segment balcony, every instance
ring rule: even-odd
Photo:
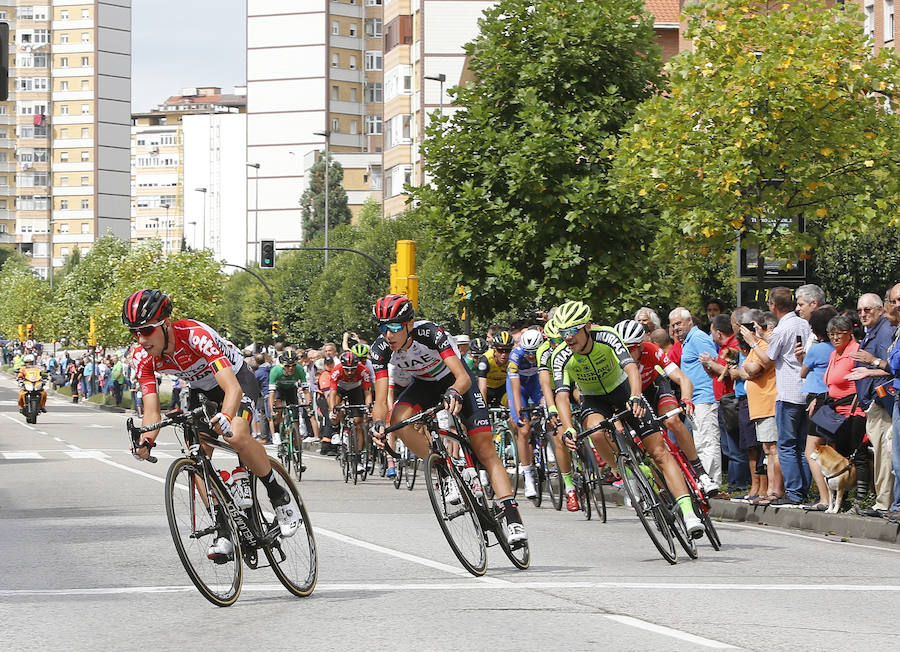
[[[363,134],[349,134],[334,132],[331,133],[331,146],[341,146],[363,148],[365,145],[365,138]]]
[[[15,139],[5,138],[0,138],[0,149],[7,148],[12,148],[16,146]]]
[[[88,101],[94,99],[94,93],[90,90],[69,90],[63,91],[61,90],[52,92],[52,99],[54,102],[59,101]]]
[[[13,172],[17,171],[17,167],[15,162],[0,162],[0,172]]]
[[[332,48],[339,48],[357,51],[361,51],[364,49],[363,44],[363,39],[359,37],[355,37],[335,35],[330,35],[329,39],[329,43]]]
[[[11,196],[15,194],[14,189],[7,185],[0,185],[0,196]]]
[[[7,115],[0,115],[0,125],[12,125],[16,123],[15,116],[6,114]]]
[[[355,115],[361,116],[365,114],[363,103],[334,100],[331,100],[329,106],[331,113]]]
[[[53,54],[74,54],[79,53],[88,54],[93,53],[95,44],[93,42],[85,43],[78,42],[76,43],[64,43],[54,44],[53,49]]]
[[[350,4],[335,2],[330,2],[329,7],[329,13],[333,16],[342,16],[356,18],[362,18],[364,15],[365,9],[362,2],[355,4]]]
[[[329,75],[331,80],[363,84],[365,72],[362,70],[353,70],[342,68],[333,67],[329,69]]]

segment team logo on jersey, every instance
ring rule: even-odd
[[[221,352],[213,340],[206,335],[199,336],[192,333],[190,341],[192,346],[206,357],[221,355]]]

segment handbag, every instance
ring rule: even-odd
[[[830,435],[834,436],[848,418],[835,410],[835,406],[851,404],[851,408],[850,413],[852,414],[856,407],[858,399],[857,394],[852,394],[837,400],[829,400],[815,411],[809,419],[822,431]]]
[[[738,399],[734,393],[729,393],[722,396],[719,401],[719,408],[726,431],[731,432],[737,432],[739,429],[739,418],[738,413],[739,407],[739,403]]]

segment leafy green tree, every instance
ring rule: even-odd
[[[836,306],[855,307],[858,296],[869,292],[884,296],[885,291],[900,281],[900,228],[889,228],[882,231],[871,231],[867,233],[823,240],[814,251],[809,276],[825,290],[828,300]]]
[[[48,333],[47,307],[50,301],[50,293],[49,284],[36,277],[28,263],[27,259],[19,254],[13,254],[7,258],[0,271],[0,332],[8,338],[18,338],[18,324],[32,323],[35,328],[34,334],[36,338],[46,337]]]
[[[224,327],[223,334],[227,334],[233,342],[242,347],[254,342],[271,342],[271,323],[274,317],[270,300],[264,288],[256,278],[244,271],[238,271],[228,277],[224,284],[220,318]],[[280,255],[278,261],[279,267],[283,265],[284,256]],[[266,282],[272,284],[271,274],[267,274]],[[262,276],[264,270],[254,269],[253,271]]]
[[[762,258],[795,260],[806,256],[819,234],[839,239],[850,233],[876,233],[889,223],[898,224],[898,189],[900,149],[897,138],[900,116],[894,94],[898,81],[898,54],[890,47],[875,55],[861,28],[864,20],[854,2],[828,8],[823,0],[763,2],[757,0],[707,0],[684,6],[693,47],[667,63],[670,91],[641,105],[616,153],[613,176],[624,206],[660,212],[658,250],[684,273],[731,259],[739,235],[743,246],[758,248]],[[803,234],[790,225],[800,217],[810,226]]]
[[[641,251],[651,234],[634,212],[613,209],[606,181],[610,163],[610,138],[623,128],[639,103],[652,96],[662,84],[659,50],[654,41],[653,22],[640,0],[594,0],[585,3],[566,0],[499,0],[479,21],[480,35],[465,47],[476,82],[450,91],[461,110],[442,120],[433,119],[422,147],[431,184],[413,189],[413,195],[435,230],[434,244],[453,276],[452,288],[460,281],[473,287],[472,307],[477,315],[488,316],[511,300],[527,297],[544,304],[555,304],[566,298],[591,298],[598,312],[617,312],[621,291],[643,273]]]
[[[309,170],[309,185],[302,195],[300,200],[302,220],[302,229],[303,239],[307,242],[318,235],[324,232],[325,210],[325,157],[320,157]],[[343,169],[340,163],[335,162],[328,157],[330,161],[328,179],[328,215],[330,228],[343,224],[349,224],[352,216],[348,203],[347,194],[343,187]]]

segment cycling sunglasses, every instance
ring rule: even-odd
[[[380,333],[384,334],[389,331],[395,333],[400,331],[403,327],[403,323],[383,323],[378,326]]]
[[[129,329],[134,337],[137,338],[139,334],[147,338],[154,333],[157,328],[163,324],[165,320],[163,320],[154,324],[150,324],[143,326]]]
[[[578,334],[578,332],[584,328],[587,324],[582,324],[572,327],[559,329],[559,334],[561,338],[573,337]]]
[[[512,348],[513,347],[496,346],[494,347],[493,347],[495,351],[499,353],[508,354],[511,352]]]

